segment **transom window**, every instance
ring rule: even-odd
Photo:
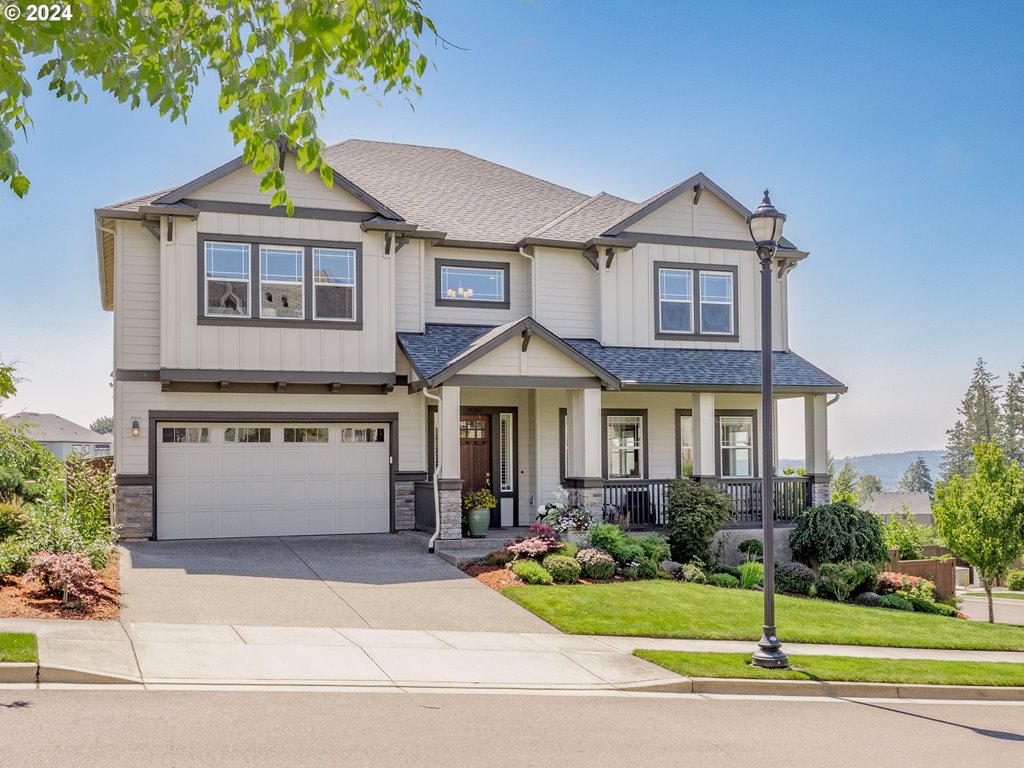
[[[734,267],[704,268],[698,265],[683,265],[661,262],[655,265],[657,300],[655,309],[656,335],[662,338],[670,338],[675,335],[710,336],[736,336],[736,316],[735,289],[736,271]]]
[[[754,417],[750,415],[721,415],[719,419],[719,441],[721,458],[720,473],[721,477],[754,477],[753,449],[754,445]]]
[[[162,429],[162,435],[161,439],[163,443],[209,443],[209,428],[183,427],[166,427]]]
[[[354,250],[318,248],[313,248],[314,302],[314,315],[316,319],[337,320],[354,320],[356,316],[356,255]]]
[[[303,249],[296,247],[272,246],[260,246],[260,316],[266,318],[299,319],[304,318]]]
[[[501,305],[507,307],[509,303],[509,264],[486,262],[450,261],[436,260],[437,299],[437,303],[454,305],[465,304]]]
[[[206,314],[216,316],[221,315],[239,317],[250,317],[249,301],[250,291],[250,245],[242,243],[205,242],[205,282]]]
[[[643,477],[643,417],[639,415],[607,415],[606,420],[607,444],[607,478],[636,478]]]
[[[236,427],[234,428],[226,428],[224,432],[224,441],[227,443],[271,443],[271,429],[260,427]]]
[[[284,443],[328,443],[328,429],[320,427],[311,427],[291,428],[285,427],[283,433]]]

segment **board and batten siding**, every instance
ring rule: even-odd
[[[286,159],[284,172],[288,194],[297,208],[313,208],[354,211],[371,214],[373,209],[335,183],[330,189],[326,187],[317,172],[307,174],[298,169],[293,156],[289,154]],[[255,174],[246,166],[188,195],[188,199],[261,205],[269,207],[271,195],[260,191],[261,174]]]
[[[526,258],[514,251],[434,247],[427,247],[423,272],[423,304],[426,323],[459,324],[501,325],[530,314],[529,292],[530,269]],[[461,307],[448,305],[436,306],[435,297],[435,259],[462,261],[480,261],[509,264],[509,308],[491,307]]]
[[[759,267],[752,251],[687,246],[640,243],[633,250],[620,252],[615,258],[611,268],[601,270],[601,342],[610,346],[661,347],[707,349],[760,349],[760,298]],[[682,335],[679,340],[655,339],[655,262],[672,262],[713,266],[737,266],[737,281],[735,292],[738,309],[738,341],[689,340]],[[785,278],[773,280],[773,339],[775,350],[788,350],[788,333]]]
[[[423,293],[424,277],[424,257],[425,245],[423,240],[412,239],[395,254],[395,310],[397,331],[420,333],[424,332],[424,297]]]
[[[118,369],[151,370],[159,367],[160,353],[160,247],[158,241],[136,221],[116,221],[115,252],[114,319],[114,366]]]
[[[521,338],[517,335],[460,371],[463,375],[481,375],[505,377],[533,376],[556,377],[581,377],[592,378],[594,374],[542,339],[535,337],[530,340],[527,350],[523,352]]]
[[[653,211],[649,215],[629,226],[623,235],[628,237],[629,232],[648,233],[666,235],[684,235],[748,241],[750,236],[744,218],[706,189],[697,205],[693,204],[693,194],[685,192]]]
[[[252,421],[259,421],[261,414],[272,412],[379,413],[398,413],[398,455],[396,471],[426,471],[426,452],[423,432],[426,419],[425,399],[419,394],[411,395],[402,387],[387,395],[334,395],[326,394],[199,392],[162,392],[158,382],[140,382],[120,381],[115,383],[115,399],[118,448],[115,455],[116,471],[120,474],[147,474],[151,472],[148,455],[149,435],[149,411],[223,411],[252,413]],[[140,421],[141,435],[132,437],[130,426],[135,417]]]
[[[181,221],[176,224],[173,243],[163,243],[164,257],[161,261],[161,367],[176,369],[334,371],[357,372],[393,372],[394,364],[393,257],[383,255],[383,236],[378,233],[362,233],[357,223],[324,220],[202,212],[197,222]],[[198,271],[197,239],[199,231],[214,238],[217,234],[257,238],[265,237],[346,243],[362,242],[362,281],[363,329],[357,330],[308,328],[248,327],[241,325],[198,325]]]
[[[534,267],[537,271],[537,321],[563,338],[597,338],[598,298],[598,273],[584,257],[581,251],[537,247],[534,254]]]

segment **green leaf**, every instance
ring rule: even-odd
[[[29,179],[20,173],[16,173],[11,179],[10,184],[11,189],[19,198],[23,198],[28,192],[30,187],[30,183]]]

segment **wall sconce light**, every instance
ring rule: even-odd
[[[131,435],[134,437],[138,437],[140,434],[140,422],[138,418],[133,418],[131,424]]]

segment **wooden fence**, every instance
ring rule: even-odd
[[[956,586],[956,559],[951,557],[943,560],[932,559],[912,560],[899,560],[898,549],[889,550],[890,560],[882,569],[888,572],[899,573],[928,579],[935,584],[936,595],[943,598],[954,595]],[[948,553],[948,548],[935,548],[945,550],[942,554]]]

